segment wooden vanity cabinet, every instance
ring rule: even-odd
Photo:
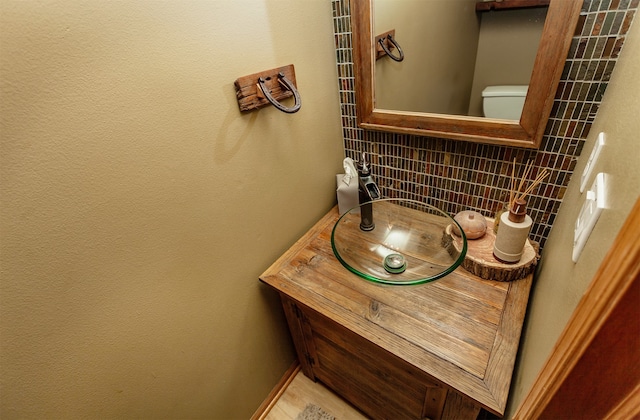
[[[319,380],[373,419],[475,419],[482,407],[500,416],[504,413],[532,276],[512,282],[497,282],[480,279],[459,268],[442,279],[418,286],[385,286],[365,280],[343,268],[333,254],[330,241],[331,230],[338,217],[337,209],[333,209],[268,269],[259,278],[279,292],[288,324],[304,374],[314,380]]]

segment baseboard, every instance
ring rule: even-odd
[[[261,420],[265,418],[284,392],[300,370],[300,365],[297,358],[292,365],[288,369],[260,406],[258,408],[251,418],[251,420]]]

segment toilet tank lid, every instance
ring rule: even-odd
[[[482,92],[482,97],[497,97],[501,96],[512,97],[516,97],[520,96],[525,97],[528,89],[528,85],[503,85],[501,86],[489,86],[485,88]]]

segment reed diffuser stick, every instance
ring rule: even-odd
[[[533,168],[533,163],[530,159],[529,161],[528,159],[527,164],[525,167],[525,172],[522,179],[523,183],[522,186],[524,187],[526,184],[527,179],[528,179],[531,172]],[[523,189],[521,188],[518,190],[520,191]]]
[[[509,206],[512,207],[516,200],[524,200],[550,173],[545,167],[536,177],[532,183],[527,186],[527,180],[533,169],[533,163],[529,159],[525,165],[522,177],[520,179],[517,188],[515,185],[515,160],[514,158],[510,189]]]
[[[521,192],[524,185],[525,185],[526,179],[530,170],[530,165],[531,161],[529,159],[525,165],[524,171],[517,188],[514,192],[514,198],[509,202],[510,206],[513,206],[514,203],[517,198],[517,195]]]
[[[545,168],[536,178],[533,182],[533,183],[517,198],[522,200],[534,190],[549,174],[549,172]]]
[[[510,189],[509,201],[509,205],[510,207],[514,199],[514,194],[515,180],[516,160],[514,157],[513,162],[513,167],[511,176],[511,180],[509,189]]]

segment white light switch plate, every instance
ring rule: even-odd
[[[591,187],[587,192],[584,203],[575,224],[574,236],[573,253],[572,258],[573,262],[577,262],[587,240],[606,204],[606,181],[604,173],[598,173]]]
[[[605,144],[605,133],[601,132],[598,136],[590,156],[584,169],[581,178],[580,190],[581,194],[585,190],[589,177],[593,171],[596,162]]]

